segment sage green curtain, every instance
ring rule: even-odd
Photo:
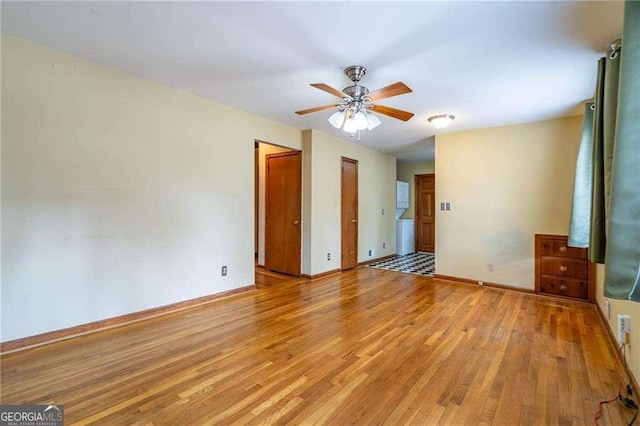
[[[612,165],[610,207],[608,216],[605,277],[605,296],[614,298],[640,301],[640,2],[627,0],[625,4],[625,11],[623,37],[623,45],[620,66],[619,97],[618,101],[616,131]]]
[[[569,236],[568,242],[569,246],[582,248],[589,247],[590,238],[592,193],[593,143],[593,119],[595,106],[593,102],[589,102],[585,104],[581,141],[576,167],[575,179]]]
[[[590,237],[589,244],[589,254],[591,262],[604,263],[606,239],[605,230],[604,176],[603,148],[604,144],[603,137],[603,128],[604,114],[603,102],[605,94],[605,84],[606,58],[603,58],[598,61],[598,73],[594,103],[592,155],[592,181]]]
[[[572,246],[589,247],[591,261],[605,264],[605,278],[604,293],[607,297],[640,301],[640,1],[627,0],[625,4],[625,15],[621,50],[598,61],[598,74],[593,112],[587,107],[584,118],[582,139],[577,164],[569,242]]]
[[[611,179],[615,141],[620,62],[621,53],[618,52],[598,60],[598,70],[594,103],[586,103],[583,124],[582,137],[576,169],[572,212],[568,245],[576,247],[589,247],[590,260],[599,263],[605,263],[607,232],[607,224],[611,195]]]
[[[616,120],[618,97],[618,87],[621,53],[615,53],[599,60],[598,65],[598,76],[595,96],[593,124],[593,144],[592,159],[593,163],[592,176],[592,193],[590,241],[590,260],[599,263],[605,263],[607,219],[610,207],[612,166],[615,143]]]

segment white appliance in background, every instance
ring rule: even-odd
[[[401,181],[397,181],[397,204],[396,206],[397,210],[404,209],[402,212],[409,207],[409,183]],[[399,218],[402,213],[396,217]]]
[[[407,182],[397,181],[396,206],[396,212],[395,216],[398,220],[402,215],[408,208],[409,204],[409,185]]]
[[[409,254],[414,252],[414,219],[399,219],[409,206],[409,185],[407,182],[397,181],[396,218],[396,253],[399,255]]]
[[[414,219],[398,219],[396,222],[396,254],[400,255],[404,255],[414,253],[415,249],[414,238]]]

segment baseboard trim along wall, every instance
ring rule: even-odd
[[[594,303],[598,313],[604,329],[606,329],[607,333],[607,343],[610,350],[614,352],[617,360],[623,367],[628,378],[630,378],[631,385],[635,396],[640,395],[639,390],[638,384],[631,370],[628,366],[623,357],[621,353],[616,339],[614,333],[609,324],[604,313],[601,309],[598,303]]]
[[[313,275],[305,274],[301,274],[301,278],[313,280],[340,273],[342,272],[341,268],[332,270]],[[376,262],[382,261],[397,256],[394,254],[372,259],[358,263],[358,267],[366,266],[371,263]]]
[[[372,259],[362,262],[359,263],[358,266],[365,266],[372,263],[376,262],[380,262],[388,259],[396,257],[396,254],[390,254],[392,255],[383,256],[378,258]]]
[[[301,278],[310,279],[308,280],[313,280],[325,277],[330,275],[334,275],[343,272],[339,269],[335,269],[333,270],[327,271],[317,274],[313,275],[305,274],[301,274]]]
[[[6,354],[17,351],[53,343],[108,329],[119,327],[164,315],[177,312],[250,291],[255,291],[255,285],[250,285],[231,290],[162,306],[119,316],[76,326],[0,343],[0,354]]]
[[[535,294],[534,290],[510,286],[502,284],[483,281],[482,286],[487,287],[520,292],[531,294]],[[455,282],[473,285],[478,287],[478,280],[474,280],[470,279],[457,277],[438,274],[433,275],[435,281],[439,280],[446,281]]]

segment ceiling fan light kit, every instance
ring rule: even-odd
[[[428,120],[434,127],[439,128],[444,128],[448,126],[452,123],[455,118],[455,116],[451,114],[438,114],[440,115],[435,115],[428,118]]]
[[[375,128],[381,124],[381,122],[379,118],[373,114],[369,113],[368,115],[367,113],[367,117],[368,127],[367,125],[368,130],[371,130]]]
[[[345,116],[344,111],[336,111],[330,116],[328,120],[331,125],[336,128],[341,129],[345,121]]]
[[[406,111],[374,104],[371,102],[411,92],[413,91],[401,81],[372,92],[367,88],[358,84],[360,80],[366,73],[366,67],[355,65],[346,68],[344,72],[354,84],[345,88],[341,92],[323,83],[315,83],[310,85],[314,87],[341,98],[343,103],[332,105],[328,105],[299,111],[295,113],[301,115],[333,108],[339,109],[331,115],[328,120],[332,126],[352,134],[365,129],[372,130],[381,124],[380,120],[372,111],[398,119],[408,121],[414,114]]]

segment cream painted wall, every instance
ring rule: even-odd
[[[397,161],[397,180],[407,182],[409,183],[409,207],[401,216],[402,219],[413,219],[415,215],[415,175],[435,173],[435,161],[409,162],[405,162]]]
[[[316,130],[305,131],[303,156],[304,167],[311,169],[310,181],[304,181],[310,187],[309,196],[304,202],[310,204],[311,224],[310,238],[306,243],[309,247],[310,260],[304,264],[308,269],[303,272],[312,275],[340,268],[341,240],[341,157],[347,157],[358,161],[359,224],[358,229],[358,261],[362,262],[370,259],[366,252],[371,247],[375,252],[373,259],[395,253],[395,221],[394,214],[395,204],[396,160],[392,157],[328,135]],[[331,253],[331,260],[327,261],[327,253]],[[386,243],[385,250],[381,247]]]
[[[446,200],[452,203],[452,212],[436,211],[436,274],[445,275],[497,283],[527,289],[534,289],[534,233],[567,234],[568,230],[575,165],[581,132],[581,116],[518,125],[483,129],[436,136],[436,204]],[[494,272],[487,272],[487,262],[494,263]]]
[[[259,162],[258,169],[259,181],[258,186],[259,190],[258,211],[258,264],[264,266],[265,262],[265,201],[266,163],[266,156],[269,155],[284,152],[291,151],[291,148],[285,148],[274,145],[263,143],[259,143],[259,151],[258,156]]]
[[[636,302],[605,298],[604,295],[604,287],[605,269],[604,265],[598,264],[597,267],[596,290],[596,300],[607,321],[608,325],[613,332],[613,336],[617,336],[618,320],[618,314],[625,314],[631,316],[632,328],[630,335],[630,343],[626,348],[626,360],[629,368],[636,379],[640,378],[640,303]],[[607,299],[610,303],[611,308],[609,317],[607,319],[607,312],[606,303]]]
[[[311,157],[312,151],[312,130],[308,129],[302,132],[302,159],[303,163],[302,178],[302,240],[302,250],[303,254],[301,274],[308,275],[312,275],[312,270],[311,261],[314,255],[312,252],[312,243],[311,239],[312,233],[312,176],[313,174]]]
[[[302,146],[301,131],[107,68],[4,34],[2,38],[2,301],[2,342],[253,284],[254,234],[254,139],[273,142],[300,150]],[[228,265],[229,276],[220,277],[220,266]]]

